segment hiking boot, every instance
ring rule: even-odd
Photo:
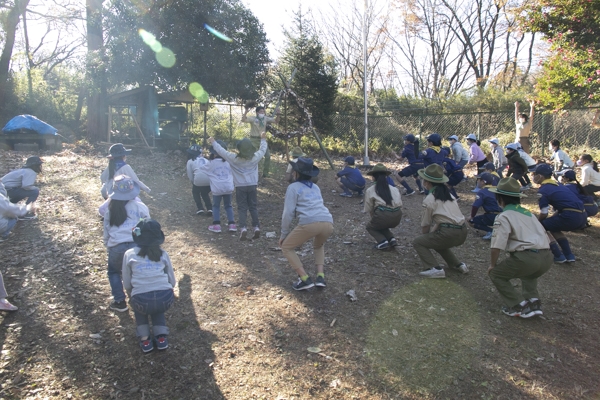
[[[561,264],[567,262],[567,258],[563,255],[561,253],[560,257],[554,257],[554,263],[558,263]]]
[[[533,312],[527,303],[525,306],[518,304],[512,307],[503,306],[502,311],[505,315],[513,317],[528,318],[536,315],[534,311]]]
[[[140,346],[143,352],[146,353],[150,352],[154,350],[154,346],[153,341],[148,338],[149,339],[141,340],[140,341]]]
[[[466,274],[469,272],[468,268],[465,263],[460,263],[458,266],[454,267],[456,269],[461,272],[461,273]]]
[[[309,277],[305,280],[307,281],[302,281],[302,279],[298,277],[298,281],[292,286],[294,290],[300,291],[301,290],[306,290],[314,287],[315,286],[311,278]]]
[[[228,227],[228,231],[231,232],[237,232],[237,228],[236,224],[229,224]]]
[[[260,236],[260,232],[261,232],[259,227],[257,226],[258,227],[254,227],[253,239],[258,239]]]
[[[395,238],[391,238],[389,241],[390,248],[391,247],[396,247],[398,244],[396,239]]]
[[[484,240],[491,240],[492,236],[492,233],[494,232],[489,232],[485,234],[482,238]]]
[[[0,299],[0,311],[17,311],[18,309],[18,307],[13,305],[7,300],[4,298],[2,299]]]
[[[533,311],[535,315],[543,315],[543,312],[541,306],[541,300],[537,299],[533,301],[529,300],[528,301],[528,305],[531,310],[532,311]]]
[[[247,233],[248,233],[246,228],[242,228],[240,234],[240,241],[244,241],[247,240]]]
[[[375,245],[374,248],[377,249],[381,250],[388,249],[390,246],[388,240],[384,241]]]
[[[26,214],[17,218],[19,220],[28,220],[37,219],[37,215],[34,214],[30,212],[27,212]]]
[[[419,273],[419,275],[429,278],[445,278],[445,271],[442,269],[438,269],[434,267],[432,267],[432,268],[424,270]]]
[[[576,258],[574,254],[568,254],[570,255],[565,255],[566,261],[567,262],[569,263],[577,261],[576,260]]]
[[[128,308],[126,301],[124,300],[118,302],[113,300],[110,304],[110,309],[120,312],[125,312],[129,309]]]
[[[168,348],[168,343],[167,336],[165,335],[159,335],[154,339],[156,339],[156,343],[158,351],[159,350],[164,350]]]
[[[315,281],[314,285],[318,287],[326,287],[326,283],[324,279],[324,277],[318,276],[317,277]]]
[[[209,231],[217,233],[221,233],[221,227],[220,225],[212,224],[214,225],[210,225],[208,228]]]

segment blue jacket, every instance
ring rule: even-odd
[[[500,213],[503,211],[496,201],[495,194],[489,191],[487,186],[484,187],[477,192],[476,199],[472,206],[478,208],[483,207],[485,213]]]
[[[557,182],[549,179],[543,182],[542,183],[538,191],[538,196],[540,196],[538,203],[541,210],[547,210],[549,206],[551,206],[560,213],[567,208],[584,211],[583,200],[582,202],[572,190]]]
[[[415,153],[415,149],[413,144],[406,144],[401,154],[401,157],[405,158],[408,162],[410,165],[417,164],[423,164],[423,161],[419,159]]]
[[[441,149],[437,151],[431,148],[428,148],[422,151],[419,158],[423,160],[425,168],[426,167],[432,164],[437,164],[441,166],[445,158],[449,156],[449,153],[445,149]]]
[[[366,182],[360,171],[358,169],[348,166],[347,166],[342,170],[337,173],[337,177],[346,177],[349,181],[353,183],[359,187],[364,187]]]
[[[463,168],[456,163],[453,159],[448,158],[444,158],[443,161],[443,167],[445,168],[446,174],[449,177],[455,173],[464,171],[463,170]]]

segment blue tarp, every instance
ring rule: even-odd
[[[31,130],[43,135],[47,134],[52,135],[57,135],[57,129],[46,123],[31,115],[20,115],[11,119],[5,126],[2,130],[5,134],[15,133],[19,133],[21,129],[26,129]]]

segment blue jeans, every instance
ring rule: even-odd
[[[137,326],[136,333],[138,337],[150,337],[150,318],[152,319],[153,331],[154,336],[170,334],[166,322],[164,312],[170,308],[174,301],[175,297],[172,289],[168,289],[137,294],[131,297],[130,304],[133,310]]]
[[[131,248],[135,247],[135,242],[127,242],[125,243],[121,243],[108,249],[108,269],[107,274],[111,288],[111,292],[115,302],[124,301],[126,297],[123,289],[122,276],[122,265],[124,253]]]
[[[10,188],[12,189],[7,189],[7,193],[11,203],[15,204],[24,199],[27,199],[26,204],[29,204],[37,200],[39,193],[39,188],[32,189],[14,188]]]
[[[213,213],[213,224],[220,224],[220,210],[221,198],[223,201],[223,203],[228,220],[228,224],[235,224],[233,209],[231,204],[232,196],[230,193],[225,195],[213,195],[213,208],[212,206]]]
[[[0,232],[0,235],[4,238],[8,237],[10,232],[17,222],[17,219],[8,219],[7,225],[6,229],[2,232]]]
[[[249,210],[252,221],[252,227],[259,227],[259,222],[257,208],[257,188],[256,184],[251,186],[241,186],[236,188],[236,200],[238,208],[238,223],[242,228],[246,227],[247,213]]]

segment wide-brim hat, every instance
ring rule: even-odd
[[[487,189],[491,192],[512,197],[528,197],[524,194],[520,192],[520,183],[515,179],[511,177],[507,177],[500,180],[497,186]]]
[[[388,175],[392,174],[391,173],[383,164],[379,163],[378,162],[368,173],[367,171],[367,175],[371,175],[372,176],[378,173],[382,173]]]
[[[160,245],[164,243],[165,237],[160,224],[155,220],[148,218],[139,221],[135,228],[132,231],[132,237],[134,242],[139,246],[153,246]]]
[[[108,158],[121,157],[130,154],[132,150],[130,149],[126,149],[123,144],[119,143],[116,143],[109,148],[109,155],[107,155]]]
[[[477,141],[477,138],[475,134],[471,133],[466,136],[466,139],[469,140]]]
[[[290,161],[289,163],[292,167],[292,169],[300,174],[309,176],[313,177],[318,175],[320,170],[313,164],[313,160],[311,158],[299,157],[296,162]]]
[[[499,143],[499,139],[497,138],[491,138],[493,139],[489,139],[488,142],[493,143],[498,145]]]
[[[436,164],[432,164],[423,169],[418,170],[418,175],[425,180],[434,183],[445,183],[449,181],[448,177],[444,173],[443,169],[440,165]]]
[[[140,188],[139,184],[132,179],[126,175],[119,175],[114,178],[112,187],[109,188],[108,197],[115,200],[133,200],[138,196],[140,192]]]
[[[252,158],[254,154],[256,151],[256,149],[252,143],[249,138],[245,138],[241,140],[240,140],[236,143],[236,147],[238,151],[240,156],[244,158]]]
[[[25,167],[28,167],[37,165],[41,165],[43,162],[40,157],[36,156],[33,156],[26,159]]]
[[[306,155],[299,146],[297,146],[293,148],[292,149],[289,153],[290,157],[296,158],[301,157],[305,157]]]

